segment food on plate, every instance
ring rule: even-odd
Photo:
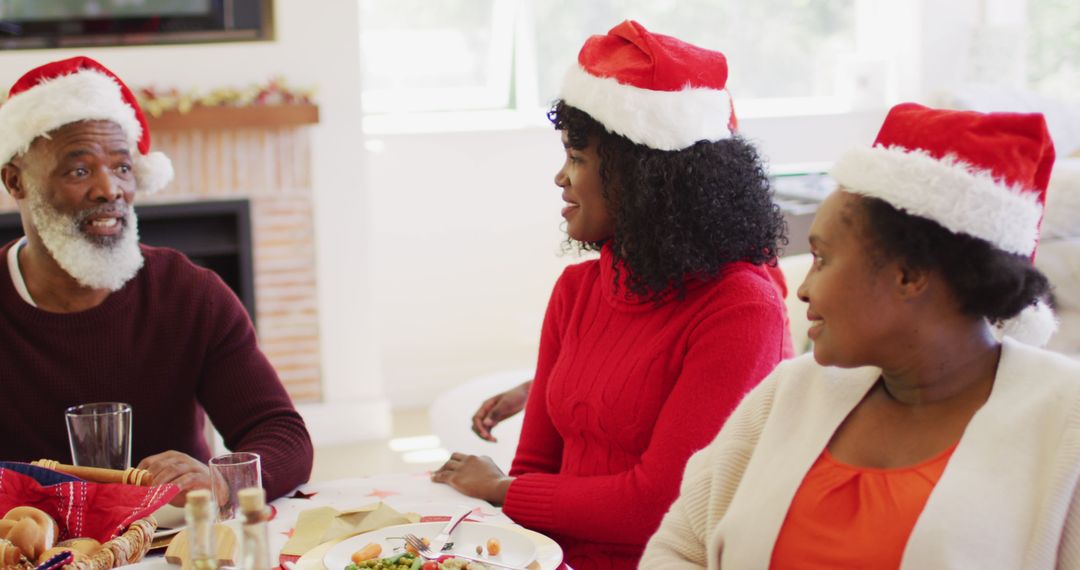
[[[353,563],[358,564],[379,557],[382,551],[382,547],[376,543],[368,543],[362,548],[358,550],[351,555],[351,559]]]
[[[494,556],[498,556],[501,550],[501,545],[500,541],[496,538],[491,538],[487,541],[486,545],[489,555]]]
[[[379,570],[411,570],[420,568],[424,560],[409,553],[403,553],[394,556],[376,559],[371,559],[346,566],[346,570],[364,570],[368,569]]]
[[[450,558],[440,562],[436,569],[440,570],[487,570],[489,567],[481,563],[460,558]]]
[[[26,506],[11,508],[3,517],[2,533],[0,537],[5,539],[17,548],[22,556],[30,560],[36,560],[40,555],[54,546],[58,528],[54,520],[45,512],[37,508]]]
[[[357,563],[347,565],[344,570],[488,570],[489,567],[477,562],[455,557],[448,555],[436,561],[427,561],[410,553],[403,553],[391,557],[372,559]]]
[[[405,548],[407,552],[415,556],[419,556],[418,551],[411,545],[406,543]],[[421,542],[426,546],[430,546],[430,539],[427,537],[422,537]]]

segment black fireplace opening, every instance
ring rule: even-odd
[[[140,241],[144,244],[175,249],[183,253],[194,263],[217,273],[239,298],[254,323],[255,305],[250,208],[249,200],[210,200],[195,202],[139,205],[138,210]],[[24,235],[19,212],[0,213],[0,244],[7,243]]]

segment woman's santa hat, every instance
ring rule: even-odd
[[[911,102],[892,107],[872,147],[847,152],[829,172],[845,191],[880,199],[910,214],[933,220],[948,230],[982,239],[999,249],[1034,259],[1046,198],[1046,189],[1056,154],[1042,114],[988,113],[931,109]],[[1005,333],[1031,344],[1044,346],[1057,327],[1051,310],[1041,301],[1005,323]]]
[[[651,33],[635,21],[626,21],[611,29],[606,35],[595,35],[588,39],[578,55],[578,64],[567,71],[559,97],[566,103],[587,113],[611,131],[636,143],[660,150],[681,150],[701,141],[716,141],[731,137],[737,125],[730,96],[726,88],[728,72],[726,58],[722,53],[701,48],[668,36]]]
[[[80,56],[43,65],[28,72],[16,82],[9,92],[9,98],[0,108],[0,165],[27,151],[36,139],[70,123],[91,120],[112,121],[120,126],[137,152],[132,152],[138,191],[151,193],[161,189],[173,179],[172,163],[162,152],[150,152],[150,135],[145,117],[134,95],[116,75],[95,60]]]

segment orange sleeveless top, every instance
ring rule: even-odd
[[[915,466],[889,469],[857,467],[840,463],[826,449],[811,467],[794,497],[774,547],[771,560],[771,569],[899,569],[908,538],[933,488],[941,476],[955,448],[955,444],[938,455]]]

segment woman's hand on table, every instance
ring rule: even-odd
[[[172,483],[180,487],[181,492],[169,502],[174,506],[183,507],[186,501],[187,491],[199,489],[211,489],[211,478],[208,466],[196,459],[181,452],[171,450],[145,458],[136,467],[149,471],[153,477],[154,484]]]
[[[500,422],[520,412],[525,407],[532,381],[530,380],[496,395],[484,401],[474,414],[472,418],[472,430],[482,439],[493,442],[497,441],[490,431]]]
[[[496,506],[501,506],[505,500],[506,495],[513,478],[505,475],[489,457],[453,453],[448,461],[431,475],[432,482],[448,484],[456,490],[468,496],[485,500]]]

